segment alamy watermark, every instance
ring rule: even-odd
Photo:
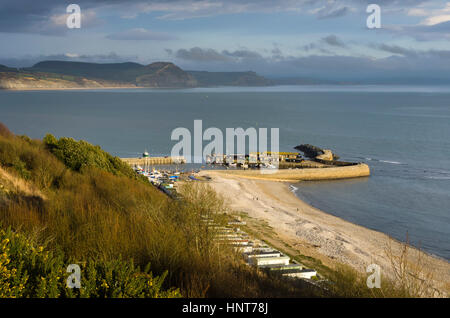
[[[81,9],[79,5],[75,4],[71,4],[67,6],[66,11],[69,14],[66,20],[66,24],[69,29],[81,28]]]
[[[201,163],[208,162],[212,157],[215,163],[235,162],[253,164],[262,164],[263,168],[277,169],[279,165],[279,128],[270,128],[270,151],[268,151],[268,128],[258,128],[250,127],[244,130],[243,128],[225,128],[225,135],[221,129],[214,127],[210,127],[203,131],[203,124],[202,120],[194,120],[194,129],[192,134],[190,130],[183,127],[179,127],[173,130],[171,134],[171,140],[179,141],[173,147],[170,155],[174,158],[183,158],[188,163]],[[210,141],[204,148],[203,141]]]
[[[381,9],[379,5],[375,4],[369,4],[365,12],[370,13],[366,21],[367,28],[372,29],[377,29],[381,28]]]
[[[67,268],[67,273],[71,273],[68,277],[66,281],[66,286],[71,289],[76,288],[78,289],[81,288],[81,269],[79,265],[75,264],[70,264]]]
[[[379,265],[375,264],[370,264],[366,269],[366,273],[371,273],[368,277],[366,281],[367,287],[371,289],[374,288],[381,288],[381,269]]]
[[[377,4],[369,4],[366,9],[366,12],[371,14],[367,18],[366,22],[367,28],[372,29],[377,29],[381,28],[381,7]],[[81,7],[77,4],[71,4],[67,6],[66,11],[69,14],[66,20],[66,24],[69,29],[81,28]]]

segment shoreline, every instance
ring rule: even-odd
[[[82,87],[54,88],[49,88],[51,87],[45,88],[32,87],[28,88],[0,88],[0,91],[50,91],[71,90],[100,90],[104,89],[108,90],[113,89],[134,89],[141,88],[143,87],[129,86],[121,86],[119,87],[110,86],[106,87]]]
[[[227,171],[203,170],[198,175],[211,177],[209,183],[216,192],[223,196],[232,210],[245,213],[251,218],[264,222],[271,228],[275,235],[271,239],[289,247],[291,252],[310,257],[320,260],[326,266],[334,268],[339,264],[347,264],[362,273],[366,273],[366,267],[374,263],[379,265],[385,274],[392,277],[391,264],[386,254],[386,248],[389,242],[394,255],[399,254],[403,244],[384,233],[355,224],[317,209],[298,198],[290,189],[291,181],[284,181],[250,178],[240,175],[233,175]],[[410,246],[409,251],[409,260],[413,262],[420,256],[424,265],[433,275],[431,285],[446,295],[450,294],[450,263],[444,259],[427,253]]]

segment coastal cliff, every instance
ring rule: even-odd
[[[96,79],[96,80],[79,77],[71,77],[54,74],[17,72],[0,72],[0,89],[22,90],[41,89],[78,89],[109,88],[132,87],[137,87],[134,84],[102,80]]]
[[[270,81],[252,72],[201,72],[185,71],[171,62],[157,62],[147,65],[129,62],[123,63],[111,63],[107,64],[60,61],[42,61],[31,67],[18,69],[0,65],[0,89],[43,89],[102,88],[122,88],[138,87],[161,88],[184,88],[214,86],[261,86],[270,85]]]

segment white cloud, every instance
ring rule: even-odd
[[[157,18],[167,20],[179,20],[214,16],[227,14],[252,13],[292,12],[297,13],[304,12],[312,14],[320,12],[320,17],[335,17],[343,15],[354,10],[351,6],[339,6],[335,1],[325,0],[314,1],[308,0],[249,0],[245,1],[239,0],[181,0],[177,1],[138,3],[130,6],[122,15],[123,18],[136,18],[138,14],[154,12],[162,14]],[[352,0],[346,0],[345,2],[352,3]],[[317,8],[317,9],[307,10],[310,8]],[[322,4],[326,6],[319,6]]]
[[[426,16],[430,13],[425,9],[421,8],[412,8],[407,11],[407,15],[411,16],[415,16],[420,17]]]
[[[448,15],[443,15],[433,16],[428,18],[422,22],[422,24],[430,26],[445,22],[450,21],[450,14],[446,14]]]
[[[75,53],[65,53],[64,55],[69,58],[79,58],[80,56],[79,54]]]
[[[430,26],[445,22],[450,21],[450,2],[447,2],[443,8],[441,7],[437,8],[436,6],[430,7],[418,7],[412,8],[407,11],[407,15],[410,16],[423,17],[427,17],[419,23],[422,25]]]

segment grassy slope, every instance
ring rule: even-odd
[[[172,201],[148,183],[134,175],[130,168],[95,146],[67,138],[57,139],[49,135],[44,138],[44,142],[14,135],[0,122],[0,231],[9,227],[52,253],[61,253],[68,262],[91,264],[90,268],[104,269],[114,267],[118,272],[129,273],[122,264],[113,263],[119,259],[130,261],[143,268],[150,264],[152,272],[159,276],[168,272],[164,287],[178,287],[185,297],[297,297],[330,295],[356,297],[424,296],[424,286],[406,274],[396,281],[383,280],[383,290],[367,289],[366,277],[345,266],[334,270],[321,268],[333,282],[326,295],[297,280],[283,279],[261,273],[243,264],[239,256],[223,245],[219,247],[213,239],[215,233],[201,222],[201,215],[207,215],[219,222],[224,222],[224,202],[211,189],[204,186],[188,187],[183,190],[183,200]],[[403,272],[411,272],[411,266],[403,262],[396,265]],[[116,293],[108,294],[93,291],[89,295],[95,297],[106,295],[121,295]],[[154,295],[152,290],[141,293],[148,296]],[[108,275],[110,284],[115,282]]]
[[[150,263],[152,272],[159,276],[168,271],[165,287],[178,286],[184,296],[195,297],[215,296],[220,297],[230,296],[239,297],[314,296],[312,292],[301,282],[285,281],[263,275],[244,265],[232,251],[225,247],[218,247],[212,238],[214,234],[200,220],[200,215],[209,215],[220,222],[223,203],[211,189],[199,187],[185,189],[183,201],[172,201],[152,186],[129,173],[129,167],[119,165],[114,158],[100,149],[87,143],[64,138],[58,140],[48,135],[43,142],[13,135],[4,126],[0,125],[0,165],[4,174],[23,183],[23,188],[12,187],[11,183],[0,177],[0,222],[3,229],[10,227],[54,252],[61,251],[70,262],[106,263],[119,259],[132,260],[142,268]],[[26,187],[38,192],[23,191]]]

